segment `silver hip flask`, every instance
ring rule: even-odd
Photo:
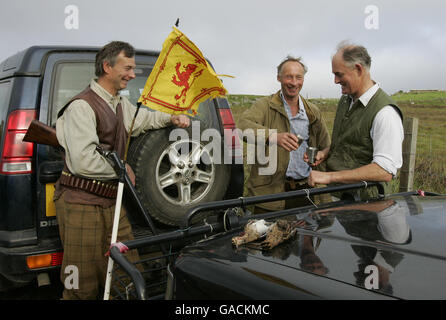
[[[318,151],[318,148],[314,147],[308,147],[306,151],[309,160],[309,164],[314,164],[316,155]]]

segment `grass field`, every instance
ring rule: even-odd
[[[418,118],[417,154],[415,167],[414,190],[419,189],[446,194],[446,91],[439,91],[437,92],[409,93],[399,92],[392,96],[403,111],[404,117]],[[229,100],[236,123],[244,111],[251,106],[254,101],[263,96],[255,95],[230,95]],[[322,111],[330,133],[331,133],[337,104],[337,99],[308,99],[317,105]],[[399,185],[399,180],[395,179],[393,187],[394,191],[398,191]]]

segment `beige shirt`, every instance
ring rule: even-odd
[[[116,179],[117,175],[108,161],[96,151],[96,146],[99,145],[99,140],[96,130],[96,120],[94,111],[85,100],[74,100],[67,108],[63,114],[56,122],[56,132],[57,138],[60,144],[65,150],[66,162],[69,170],[74,174],[82,177],[103,180]],[[121,103],[123,112],[123,119],[126,130],[129,131],[136,109],[128,99],[119,95],[113,96],[103,88],[93,79],[90,84],[90,88],[104,100],[116,114],[117,103]],[[171,123],[169,114],[158,112],[153,112],[143,106],[139,112],[134,125],[132,136],[136,136],[150,129],[156,129],[168,126]]]

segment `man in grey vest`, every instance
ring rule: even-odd
[[[379,86],[371,77],[370,73],[371,59],[367,51],[364,47],[343,42],[338,46],[336,54],[332,57],[332,71],[335,77],[335,83],[341,85],[343,95],[339,102],[333,127],[332,142],[329,151],[316,164],[325,160],[327,172],[312,170],[308,179],[310,186],[318,184],[353,183],[363,181],[375,181],[384,182],[386,194],[390,192],[390,182],[402,165],[402,143],[404,136],[402,121],[402,112],[395,103]],[[367,199],[377,195],[377,190],[363,190],[360,198]]]

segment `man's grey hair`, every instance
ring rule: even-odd
[[[307,66],[302,62],[302,58],[300,57],[297,58],[292,56],[288,55],[279,65],[277,68],[278,75],[280,76],[282,71],[282,68],[285,63],[290,61],[294,62],[298,62],[302,66],[304,70],[304,74],[306,74],[308,70]]]
[[[100,49],[96,55],[95,68],[95,75],[98,77],[104,76],[105,72],[103,68],[103,62],[108,62],[112,68],[115,64],[118,56],[123,51],[125,57],[130,58],[134,57],[135,53],[135,49],[129,43],[120,41],[112,41]]]
[[[354,68],[355,64],[360,64],[368,70],[370,70],[371,64],[371,58],[366,48],[360,45],[354,44],[346,41],[342,41],[337,47],[337,52],[342,52],[342,56],[344,61],[349,68]]]

